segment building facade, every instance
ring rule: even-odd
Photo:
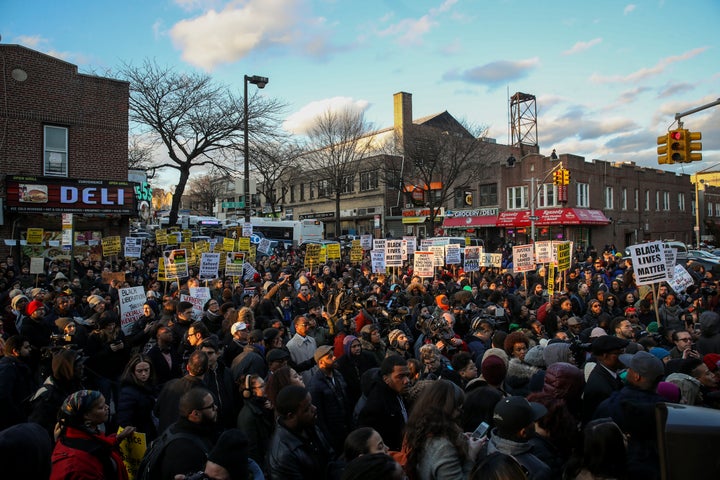
[[[3,175],[0,184],[0,198],[3,203],[0,234],[5,241],[1,247],[6,254],[25,237],[28,228],[43,229],[43,246],[61,246],[62,214],[72,214],[72,223],[77,241],[84,244],[108,235],[118,235],[127,232],[130,217],[137,215],[136,184],[128,182],[128,118],[129,86],[127,82],[78,73],[77,66],[45,54],[17,45],[0,45],[3,87],[0,114],[0,170]]]

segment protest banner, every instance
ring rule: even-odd
[[[534,270],[536,265],[533,251],[533,247],[532,243],[527,245],[521,245],[513,246],[513,271],[516,273],[525,272]]]
[[[414,251],[414,257],[413,274],[418,276],[422,278],[434,277],[434,262],[433,258],[434,254],[432,252],[428,252]]]
[[[664,247],[662,241],[656,241],[631,246],[627,248],[630,251],[635,279],[637,285],[646,285],[668,280],[667,269]]]
[[[167,281],[168,279],[166,275],[165,266],[165,260],[163,256],[158,257],[158,273],[157,277],[158,281]]]
[[[157,245],[162,246],[167,245],[168,243],[168,236],[166,230],[162,229],[158,229],[155,233],[155,240]]]
[[[107,237],[102,237],[102,253],[105,257],[109,256],[118,255],[121,250],[121,240],[119,236],[111,236]]]
[[[402,240],[385,240],[385,267],[402,267]]]
[[[130,237],[125,237],[124,250],[124,256],[127,258],[141,258],[142,248],[142,238]]]
[[[363,249],[359,242],[360,241],[353,241],[353,244],[351,248],[350,255],[350,259],[352,263],[358,263],[362,262],[363,256]],[[357,245],[354,243],[357,242]]]
[[[188,272],[187,253],[185,249],[176,249],[163,252],[163,255],[165,259],[165,267],[166,277],[169,279],[176,279],[188,276]]]
[[[435,267],[444,266],[445,264],[445,247],[442,245],[429,245],[427,251],[433,252],[433,261]]]
[[[385,249],[381,250],[371,250],[371,255],[372,273],[386,273],[385,258]]]
[[[558,270],[560,272],[566,271],[570,269],[571,263],[571,242],[563,242],[555,245]]]
[[[339,243],[334,243],[332,244],[327,244],[326,247],[327,259],[332,260],[337,260],[341,259],[341,247]]]
[[[674,265],[674,272],[672,278],[668,280],[668,284],[672,290],[676,293],[681,293],[686,292],[687,288],[694,285],[694,279],[687,271],[683,266],[679,265]]]
[[[247,237],[241,237],[237,239],[238,249],[238,251],[243,251],[247,252],[250,251],[251,243],[249,238]]]
[[[365,234],[360,236],[360,244],[364,251],[365,250],[370,250],[372,249],[373,241],[373,236],[369,234]]]
[[[306,245],[306,249],[304,263],[304,267],[311,268],[319,264],[321,260],[321,244],[316,244],[311,243]]]
[[[226,255],[225,276],[243,276],[245,259],[246,254],[243,252],[227,252]]]
[[[464,263],[463,268],[466,273],[479,271],[480,263],[480,256],[483,250],[481,246],[469,246],[465,248]]]
[[[385,250],[385,246],[386,240],[384,239],[373,239],[372,244],[373,245],[372,249],[375,250]]]
[[[206,280],[218,278],[221,253],[203,252],[201,255],[201,260],[199,270],[199,278],[202,280]]]
[[[127,335],[131,332],[134,324],[143,314],[143,306],[146,301],[146,296],[144,287],[140,286],[138,287],[122,288],[118,290],[120,309],[120,323],[123,333]]]
[[[417,249],[417,240],[415,236],[403,236],[402,239],[406,242],[407,250],[407,255],[413,255]]]
[[[534,244],[535,256],[535,262],[540,264],[552,262],[553,258],[552,253],[552,241],[539,241]]]
[[[235,249],[235,239],[226,237],[224,238],[223,239],[223,250],[227,252],[233,252]]]
[[[461,246],[458,244],[449,244],[445,246],[445,265],[456,265],[462,263],[461,252]]]
[[[269,239],[265,238],[261,238],[260,242],[257,247],[257,252],[266,255],[270,255],[272,252],[271,242]]]
[[[133,480],[136,478],[138,469],[147,449],[147,442],[146,433],[136,431],[130,436],[121,441],[119,445],[120,453],[128,474],[128,480]],[[118,427],[118,433],[123,432],[123,427]]]

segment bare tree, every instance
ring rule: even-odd
[[[352,192],[358,161],[368,156],[374,149],[374,137],[370,134],[371,126],[365,119],[363,113],[349,109],[338,111],[328,110],[319,116],[308,132],[310,150],[303,159],[307,164],[306,171],[312,173],[313,178],[318,179],[316,185],[319,196],[335,197],[335,235],[339,236],[341,232],[340,223],[340,212],[341,198],[343,194]]]
[[[195,177],[189,180],[187,186],[187,197],[189,197],[192,204],[197,206],[196,209],[205,213],[211,213],[217,200],[225,190],[225,185],[221,182],[214,181],[219,177],[216,172],[212,171],[204,175]]]
[[[153,154],[152,149],[152,145],[145,144],[136,136],[131,136],[128,148],[128,169],[147,170],[151,168]]]
[[[214,167],[222,174],[229,174],[235,171],[234,163],[236,153],[242,151],[244,120],[244,111],[242,98],[231,92],[228,87],[214,82],[210,76],[201,74],[182,74],[168,67],[160,67],[154,62],[146,60],[141,67],[125,64],[120,74],[130,82],[130,120],[148,129],[167,150],[168,160],[153,166],[160,169],[174,169],[180,174],[175,189],[169,218],[170,224],[174,225],[177,219],[180,202],[192,170],[199,167]],[[272,136],[278,131],[276,127],[283,106],[275,100],[254,96],[249,103],[248,121],[250,133],[253,139]]]
[[[434,225],[437,209],[452,199],[458,189],[474,189],[474,183],[485,177],[484,170],[487,166],[484,158],[488,144],[481,139],[486,135],[487,128],[465,125],[449,115],[444,115],[431,125],[415,125],[404,133],[404,138],[397,143],[402,146],[407,168],[403,180],[407,184],[411,184],[424,190],[425,204],[430,210],[429,219],[430,225]]]
[[[253,145],[253,153],[249,158],[255,174],[259,177],[258,193],[262,195],[270,207],[270,211],[274,213],[279,205],[285,201],[285,196],[291,183],[296,179],[300,164],[299,159],[303,151],[299,146],[289,143],[265,143],[259,142]]]

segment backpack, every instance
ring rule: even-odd
[[[146,452],[141,461],[135,476],[135,480],[152,480],[160,478],[160,466],[163,455],[167,446],[173,441],[177,439],[189,439],[207,455],[211,446],[206,444],[203,440],[194,435],[180,432],[172,432],[172,426],[164,431],[160,436],[153,441],[150,447]]]

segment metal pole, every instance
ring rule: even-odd
[[[699,249],[700,247],[700,213],[699,190],[699,179],[697,174],[695,174],[695,211],[696,221],[695,225],[696,241],[696,248]]]
[[[535,177],[531,177],[530,180],[531,187],[530,187],[533,194],[531,198],[530,207],[531,232],[531,237],[530,242],[535,244],[535,235],[536,237],[535,224]]]
[[[249,77],[244,74],[244,193],[243,198],[245,203],[244,208],[244,220],[246,224],[250,222],[250,207],[249,194],[250,190],[249,165],[249,146],[248,123],[248,83]]]

